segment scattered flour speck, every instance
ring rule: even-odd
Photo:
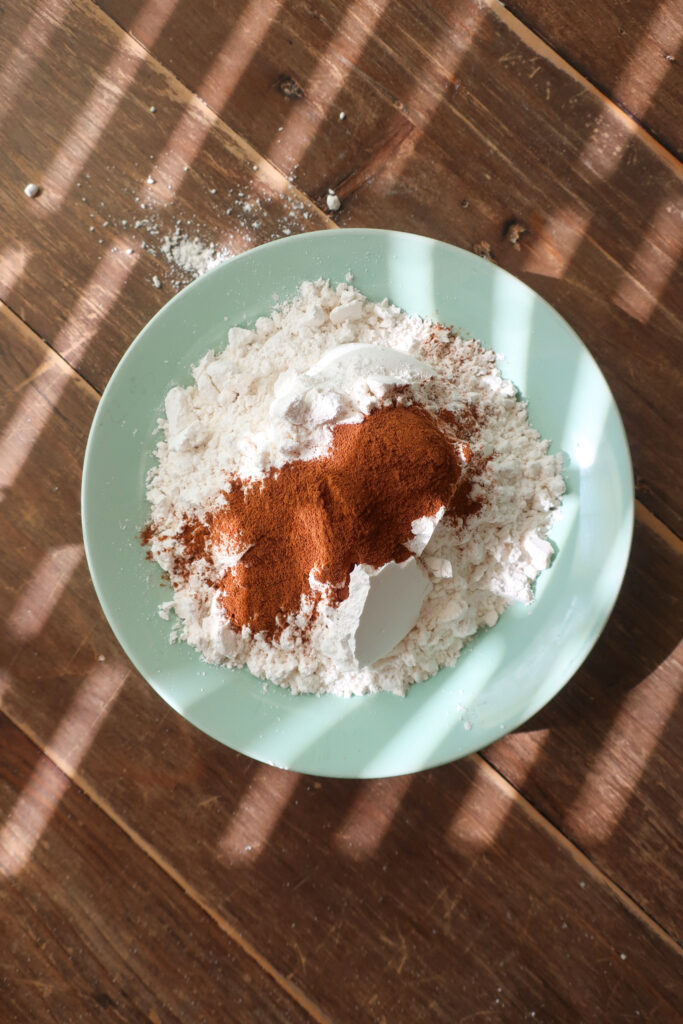
[[[203,244],[199,237],[190,237],[182,233],[181,228],[177,226],[172,234],[164,237],[160,244],[160,250],[170,264],[190,277],[197,277],[230,258],[230,254],[227,250],[218,248],[211,244]]]

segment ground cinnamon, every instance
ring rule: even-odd
[[[208,516],[205,523],[187,523],[181,537],[188,561],[202,556],[208,537],[216,547],[250,549],[234,569],[227,571],[219,584],[220,599],[228,619],[236,629],[244,626],[272,637],[284,627],[286,617],[299,609],[302,593],[314,597],[308,577],[314,567],[318,581],[331,587],[332,604],[343,600],[348,594],[349,574],[357,563],[379,567],[392,560],[401,562],[411,555],[404,545],[412,536],[411,524],[414,519],[435,514],[442,505],[466,508],[466,490],[461,485],[463,447],[459,452],[435,417],[420,407],[399,405],[374,411],[360,423],[336,426],[329,454],[320,459],[294,461],[253,483],[232,479],[225,508]]]

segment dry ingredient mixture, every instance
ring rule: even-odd
[[[142,537],[171,580],[175,597],[160,608],[162,616],[176,615],[171,638],[191,643],[209,662],[248,667],[254,674],[301,692],[329,692],[346,696],[384,690],[399,693],[456,660],[465,642],[483,626],[492,626],[510,601],[531,602],[533,581],[553,555],[546,534],[564,489],[559,459],[533,429],[512,384],[500,376],[494,354],[436,324],[404,313],[387,301],[369,301],[348,281],[333,287],[323,281],[303,283],[297,296],[257,321],[253,330],[232,327],[225,351],[208,353],[194,370],[194,386],[173,388],[166,397],[163,434],[148,481],[151,520]],[[365,664],[358,645],[370,651],[377,638],[363,638],[362,602],[372,603],[373,586],[383,602],[399,601],[389,618],[407,615],[408,633],[378,659]],[[410,577],[415,614],[398,593]]]

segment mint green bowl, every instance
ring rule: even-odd
[[[227,746],[272,765],[319,775],[361,778],[396,775],[433,767],[480,749],[530,718],[565,685],[589,653],[610,615],[625,573],[632,535],[634,506],[632,469],[623,426],[610,390],[591,355],[566,322],[531,289],[498,267],[458,248],[424,237],[382,230],[327,230],[279,240],[250,251],[212,270],[179,293],[152,319],[125,354],[105,390],[92,425],[84,462],[82,512],[86,554],[98,597],[115,634],[136,668],[167,703],[198,727]],[[154,432],[170,386],[191,383],[190,369],[208,349],[224,347],[228,325],[249,325],[272,308],[273,296],[291,298],[303,280],[324,277],[338,283],[350,270],[360,291],[377,300],[386,297],[406,310],[453,325],[505,356],[501,368],[529,401],[530,422],[565,455],[567,494],[551,536],[558,552],[551,567],[539,577],[534,605],[508,609],[494,628],[478,634],[454,668],[445,669],[401,698],[386,694],[350,698],[299,696],[255,678],[247,671],[208,666],[189,646],[169,643],[169,624],[157,615],[157,605],[170,597],[157,566],[147,561],[137,535],[148,517],[144,482],[158,437]]]

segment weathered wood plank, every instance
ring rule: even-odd
[[[622,865],[612,858],[613,886],[600,874],[601,848],[593,849],[594,868],[478,757],[412,778],[361,784],[311,780],[254,764],[204,737],[169,710],[127,666],[102,618],[83,564],[59,564],[51,579],[45,572],[61,546],[78,543],[75,497],[83,440],[97,397],[13,315],[3,310],[2,407],[15,417],[18,399],[26,397],[23,418],[43,417],[46,429],[35,438],[4,502],[0,614],[10,627],[0,640],[4,710],[177,880],[331,1016],[342,1020],[451,1021],[475,1013],[519,1019],[533,1010],[539,1020],[604,1020],[603,1009],[665,1021],[676,1013],[678,961],[672,942],[615,887],[621,886],[643,905],[655,904],[660,882],[641,869],[637,849]],[[663,653],[663,634],[654,621],[654,635],[634,641],[654,658]],[[581,735],[560,777],[581,773]],[[602,772],[619,774],[623,753],[610,747]],[[642,734],[639,714],[627,720],[628,743],[638,747]],[[589,795],[578,815],[588,828],[596,809]],[[652,748],[649,765],[667,764],[668,749]],[[36,367],[54,366],[51,392]],[[660,669],[665,690],[676,681],[665,665]],[[650,597],[636,588],[631,599],[642,604]],[[661,814],[669,814],[669,797],[662,795]],[[603,712],[598,700],[590,711],[598,719]],[[660,800],[649,811],[658,820]]]
[[[664,204],[676,196],[676,166],[644,133],[520,26],[522,36],[511,30],[514,22],[498,4],[462,4],[456,9],[446,0],[416,4],[406,0],[385,9],[374,0],[354,5],[347,22],[364,44],[361,48],[340,31],[341,10],[330,0],[313,10],[295,5],[270,12],[266,36],[243,73],[250,86],[247,95],[221,108],[228,122],[237,117],[239,130],[263,152],[270,151],[273,134],[267,113],[275,104],[281,121],[283,96],[271,87],[278,77],[275,65],[267,65],[263,50],[286,57],[310,104],[322,107],[330,101],[321,72],[322,67],[349,92],[349,99],[375,91],[376,121],[389,122],[391,110],[399,108],[412,127],[432,134],[448,152],[450,139],[461,160],[507,157],[488,179],[479,174],[479,189],[503,194],[526,179],[545,200],[545,213],[575,198],[592,214],[587,233],[601,244],[612,240],[616,262],[626,269],[649,218],[651,202]],[[209,5],[195,4],[190,12],[176,6],[168,25],[151,34],[144,18],[135,19],[136,6],[125,0],[106,0],[118,21],[137,35],[202,96],[206,81],[200,76],[209,33],[224,42],[223,63],[236,55],[241,5],[224,4],[218,17]],[[333,108],[313,138],[295,103],[292,128],[284,131],[298,150],[306,143],[305,164],[273,153],[279,165],[297,178],[313,194],[366,166],[346,151],[338,153],[339,170],[334,170],[317,144],[332,120]],[[680,238],[673,216],[656,227],[671,252]],[[362,105],[354,119],[354,139],[362,136],[368,121]],[[173,25],[178,25],[194,44],[177,48]],[[321,51],[320,66],[311,69],[310,50]],[[391,136],[398,142],[408,132],[396,124]],[[383,139],[376,134],[375,148],[383,149]],[[605,192],[613,193],[605,210]]]
[[[0,714],[0,926],[3,938],[0,954],[0,995],[3,1022],[77,1021],[179,1022],[222,1019],[258,1021],[308,1021],[312,1019],[159,868],[14,726]]]
[[[644,873],[651,880],[641,905],[674,935],[680,930],[681,880],[683,876],[683,847],[678,820],[680,797],[675,779],[680,776],[680,738],[683,733],[683,646],[680,635],[683,618],[683,544],[674,538],[664,539],[643,523],[637,522],[630,568],[615,611],[601,640],[571,684],[547,707],[517,733],[507,736],[485,753],[486,758],[573,841],[613,877]]]
[[[505,6],[607,95],[636,118],[671,151],[680,155],[683,150],[681,90],[683,86],[680,67],[681,11],[676,1],[654,4],[646,0],[631,0],[626,4],[617,0],[602,0],[581,10],[577,4],[568,5],[558,0],[507,0]]]
[[[236,253],[272,238],[325,226],[328,220],[279,173],[229,129],[91,3],[60,4],[56,1],[39,6],[26,30],[20,5],[5,9],[0,45],[0,66],[18,76],[28,65],[31,70],[17,95],[0,110],[0,221],[4,227],[0,252],[0,296],[101,390],[127,346],[154,312],[190,278],[163,254],[164,245],[179,225],[184,235],[218,251]],[[40,26],[50,43],[34,63],[34,32]],[[22,192],[28,181],[38,182],[43,192],[33,200]]]
[[[376,151],[411,129],[403,108],[400,82],[388,90],[378,90],[374,82],[358,72],[357,64],[367,46],[374,55],[378,45],[356,13],[362,7],[379,39],[382,33],[384,3],[347,4],[267,1],[248,4],[233,0],[219,4],[182,2],[166,4],[151,17],[132,0],[105,0],[99,5],[229,124],[310,194],[318,195],[354,170],[366,165]]]
[[[327,186],[335,183],[345,200],[339,223],[413,229],[470,248],[486,243],[498,261],[530,282],[569,319],[592,350],[616,392],[632,445],[641,499],[674,530],[682,532],[683,480],[676,470],[681,438],[679,339],[681,332],[680,269],[676,269],[681,240],[680,188],[673,160],[624,114],[606,101],[541,43],[512,31],[501,8],[465,3],[454,10],[446,3],[387,5],[369,1],[344,8],[328,0],[314,11],[305,6],[175,4],[140,10],[124,5],[113,12],[172,66],[173,73],[193,86],[266,155],[320,201]],[[124,255],[125,229],[111,237],[120,252],[94,256],[100,231],[88,232],[90,214],[105,210],[110,226],[164,188],[182,162],[192,169],[160,213],[163,236],[181,210],[183,222],[196,216],[209,236],[236,246],[325,222],[303,208],[286,221],[287,200],[276,199],[285,179],[279,177],[271,206],[263,200],[254,231],[239,190],[269,190],[273,169],[261,171],[265,184],[251,183],[253,154],[238,139],[87,0],[78,0],[53,35],[63,57],[63,82],[45,99],[47,69],[37,65],[22,98],[46,175],[46,194],[30,203],[19,192],[37,158],[36,143],[27,144],[26,128],[8,117],[6,218],[29,262],[12,286],[6,271],[3,295],[39,332],[53,339],[53,323],[66,332],[54,342],[100,386],[123,348],[164,296],[149,287],[154,271],[170,287],[151,251]],[[117,106],[88,157],[80,191],[68,175],[75,140],[54,138],[54,125],[82,123],[85,138],[114,102],[91,118],[103,89],[98,68],[115,64]],[[104,339],[86,340],[80,325],[103,300],[117,305]],[[304,99],[276,87],[283,74],[302,84]],[[48,188],[66,194],[60,210],[50,213]],[[513,245],[512,220],[527,229]],[[225,215],[227,196],[240,212]],[[340,96],[347,118],[338,121]],[[66,154],[48,162],[52,150]],[[143,184],[151,170],[155,186]]]

